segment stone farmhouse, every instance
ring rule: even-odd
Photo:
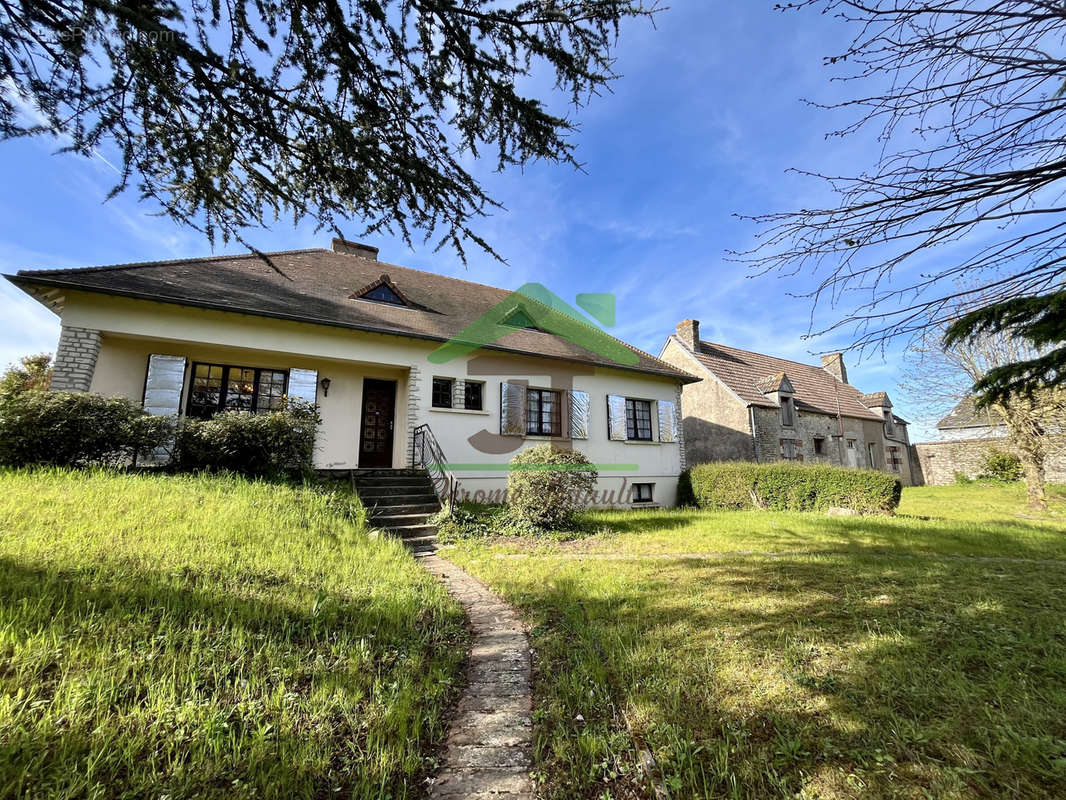
[[[885,392],[866,394],[849,384],[841,353],[825,355],[819,367],[700,340],[699,321],[690,319],[680,323],[661,349],[660,359],[703,380],[684,386],[682,397],[683,418],[682,425],[688,463],[733,460],[775,461],[783,459],[881,470],[897,473],[904,485],[913,485],[907,422],[893,413],[891,401]]]

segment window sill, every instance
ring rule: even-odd
[[[524,440],[541,441],[570,441],[571,437],[544,435],[527,434],[523,435]]]
[[[456,408],[432,407],[432,405],[428,411],[443,413],[451,413],[471,415],[490,415],[491,411]]]
[[[634,440],[627,439],[622,442],[627,445],[631,445],[646,446],[650,445],[671,444],[669,443],[665,443],[653,440],[640,440],[632,439]]]

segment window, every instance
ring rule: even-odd
[[[900,472],[901,463],[900,456],[900,448],[898,447],[892,446],[887,448],[889,457],[889,464],[893,472]]]
[[[502,324],[509,327],[531,330],[543,332],[535,323],[525,310],[521,308],[517,308],[513,312],[503,319]]]
[[[448,378],[438,378],[434,377],[432,383],[432,407],[439,408],[452,408],[453,404],[453,380]]]
[[[227,410],[252,413],[268,412],[280,407],[287,390],[288,372],[284,370],[276,370],[198,363],[193,366],[192,377],[187,406],[187,416],[207,419],[220,411]]]
[[[781,425],[791,427],[794,422],[794,400],[790,397],[781,397],[780,403],[781,415]]]
[[[360,298],[388,304],[403,306],[407,304],[398,296],[396,292],[385,283],[383,283],[360,295]]]
[[[824,437],[816,437],[813,439],[814,453],[817,455],[824,455],[824,447],[825,441]]]
[[[894,436],[894,419],[892,414],[889,410],[885,416],[884,425],[885,431],[885,435],[890,438]]]
[[[651,401],[626,398],[625,402],[626,414],[626,437],[631,440],[648,441],[652,440],[651,407]]]
[[[484,384],[481,382],[476,382],[466,381],[464,385],[464,408],[468,410],[483,410],[483,390]]]
[[[561,436],[561,414],[560,393],[556,391],[537,389],[527,389],[527,435]]]
[[[798,452],[800,443],[796,440],[790,439],[780,439],[781,453],[781,457],[786,460],[796,460],[798,456]]]
[[[650,483],[634,483],[632,489],[632,503],[649,503],[653,502],[653,488],[654,484]]]

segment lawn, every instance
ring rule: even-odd
[[[461,610],[395,541],[368,539],[359,509],[347,495],[226,478],[129,475],[102,472],[0,471],[0,797],[67,798],[391,798],[418,797],[434,744],[442,738],[444,712],[453,697],[467,639]]]
[[[898,517],[840,518],[789,513],[660,511],[594,513],[584,521],[597,534],[572,542],[533,544],[527,540],[466,541],[444,552],[501,591],[529,620],[538,657],[535,693],[537,771],[545,796],[563,798],[651,798],[654,794],[636,771],[638,745],[652,751],[670,797],[943,798],[1066,796],[1066,490],[1057,489],[1047,515],[1026,513],[1020,486],[970,486],[906,489]]]

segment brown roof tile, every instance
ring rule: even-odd
[[[888,397],[887,392],[881,392],[869,393],[860,395],[861,402],[868,408],[874,408],[891,407],[891,402]]]
[[[760,386],[767,377],[785,373],[794,389],[794,397],[797,409],[836,416],[838,398],[841,415],[850,417],[880,420],[879,416],[867,408],[861,401],[862,394],[853,386],[840,381],[821,367],[801,363],[701,340],[696,359],[745,402],[755,406],[776,407],[775,403],[760,390]]]
[[[130,297],[413,337],[443,342],[449,340],[511,293],[507,290],[382,262],[375,259],[323,249],[304,249],[265,254],[270,263],[255,255],[222,256],[73,269],[21,271],[7,279],[26,288],[35,285],[66,287]],[[555,334],[516,329],[487,348],[604,366],[619,366],[614,362]],[[403,307],[349,297],[379,280],[386,272],[391,282],[415,308]],[[625,345],[639,356],[635,365],[620,368],[678,378],[690,383],[696,378],[638,349]]]

